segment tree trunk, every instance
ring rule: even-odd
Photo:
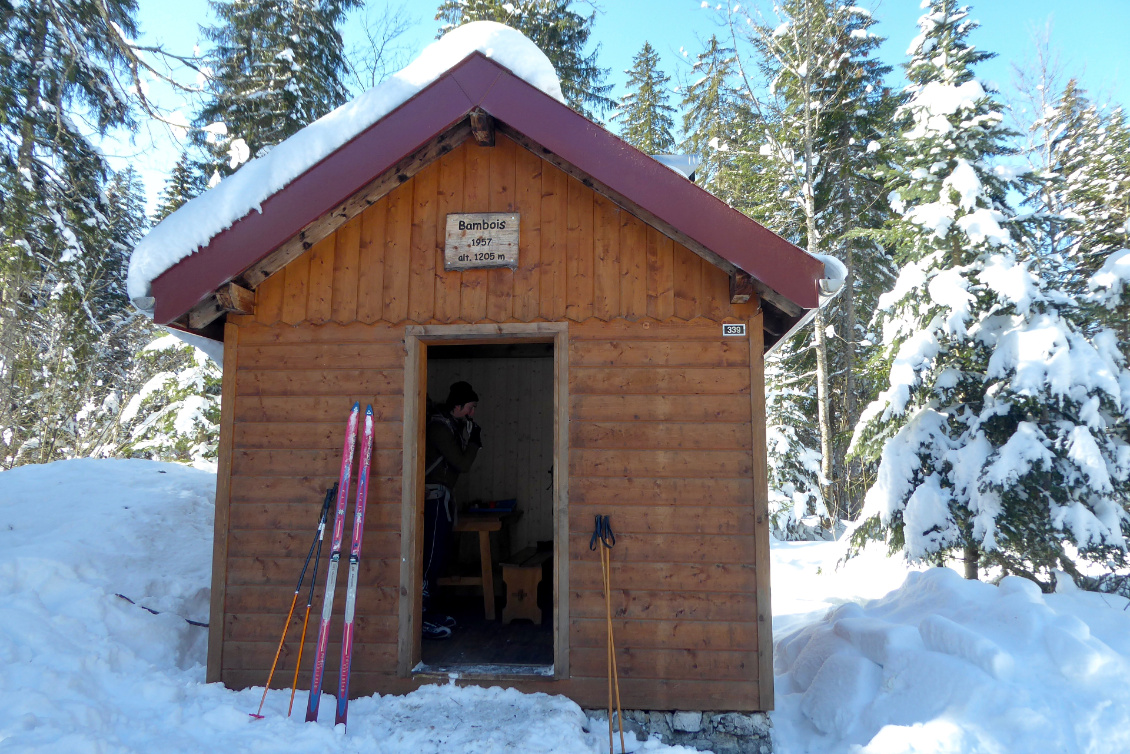
[[[821,449],[821,486],[825,504],[832,519],[831,523],[834,531],[835,522],[842,514],[838,508],[835,495],[834,452],[832,441],[828,357],[827,353],[826,324],[823,310],[818,307],[814,320],[814,343],[817,361],[816,371],[818,408],[817,415]],[[804,101],[802,131],[804,144],[803,195],[807,237],[807,251],[812,254],[821,253],[821,233],[817,226],[814,187],[816,165],[815,142],[820,113],[812,107],[813,102],[807,72],[800,75]],[[804,37],[803,48],[810,59],[813,55],[811,8],[805,3],[804,10],[803,29]],[[806,66],[806,71],[812,70],[813,66]]]
[[[965,578],[971,580],[979,580],[978,569],[978,565],[980,553],[978,546],[971,544],[964,545],[964,555],[963,555]]]
[[[827,339],[825,333],[826,324],[823,310],[819,309],[814,319],[815,334],[817,395],[818,405],[817,416],[821,447],[821,486],[824,492],[824,498],[833,522],[842,515],[836,503],[834,486],[832,434],[830,423],[830,395],[828,375]]]
[[[844,245],[845,255],[843,261],[847,269],[844,287],[840,295],[844,312],[844,332],[841,336],[844,352],[845,383],[842,397],[845,429],[850,435],[858,419],[855,351],[857,340],[857,325],[854,296],[855,280],[854,257],[854,243],[849,239]],[[841,471],[843,479],[842,488],[843,508],[846,518],[853,520],[862,506],[856,504],[854,497],[856,463],[845,462]],[[841,176],[841,210],[844,214],[843,229],[849,227],[852,215],[851,194],[846,176]],[[848,153],[845,145],[843,153]]]

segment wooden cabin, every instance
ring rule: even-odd
[[[374,406],[376,431],[362,556],[352,693],[403,693],[458,671],[461,681],[566,695],[588,708],[607,701],[605,604],[599,556],[589,548],[595,515],[608,515],[617,540],[611,554],[612,605],[622,704],[626,710],[768,710],[773,702],[763,354],[816,307],[824,265],[483,55],[474,53],[186,258],[151,283],[157,322],[224,341],[222,421],[217,489],[208,678],[234,688],[264,684],[325,492],[337,479],[345,420],[354,401]],[[485,449],[458,491],[462,504],[514,498],[521,513],[489,538],[493,584],[452,577],[451,597],[490,610],[481,593],[493,586],[498,612],[482,637],[530,627],[539,632],[543,655],[509,662],[494,649],[436,660],[441,643],[420,640],[423,459],[427,396],[440,401],[455,378],[469,380],[479,394]],[[509,267],[459,269],[450,259],[449,218],[484,213],[517,216]],[[541,623],[499,620],[509,598],[499,564],[539,546],[545,557]],[[292,629],[274,683],[289,686],[299,629]],[[325,688],[333,692],[340,646],[330,643]],[[473,536],[458,535],[464,556],[482,555]],[[343,610],[346,569],[342,567],[335,614]],[[312,647],[308,641],[302,667],[308,682]],[[322,602],[318,583],[312,628]]]

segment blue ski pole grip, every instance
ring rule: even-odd
[[[610,516],[606,516],[596,515],[594,531],[590,543],[590,550],[597,550],[598,543],[608,548],[610,548],[615,545],[615,537],[610,525]]]

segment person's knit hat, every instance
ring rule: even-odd
[[[446,404],[450,407],[460,406],[472,402],[478,402],[479,398],[469,383],[464,381],[459,381],[451,384]]]

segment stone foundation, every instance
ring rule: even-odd
[[[771,754],[773,750],[771,738],[771,721],[766,713],[662,711],[623,710],[623,731],[634,733],[641,741],[656,735],[664,744],[678,745],[716,754]],[[601,721],[606,727],[608,718],[607,710],[583,710],[589,718]],[[615,743],[618,750],[618,726],[613,720],[617,739]],[[590,732],[604,734],[607,728]]]

